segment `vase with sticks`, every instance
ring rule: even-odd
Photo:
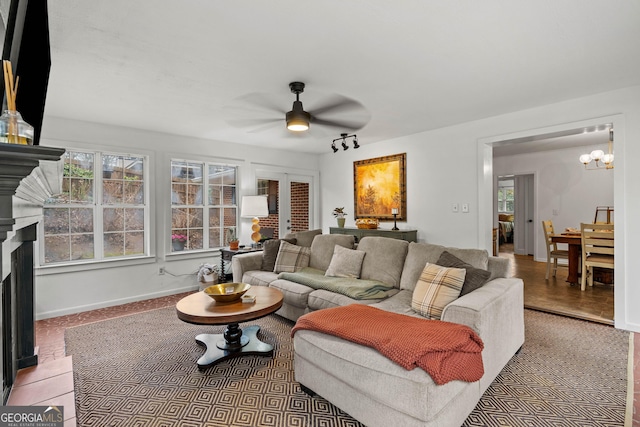
[[[7,103],[7,108],[0,117],[0,142],[12,144],[32,145],[34,137],[34,128],[22,119],[22,117],[16,108],[16,100],[19,78],[14,79],[11,62],[3,59],[3,68],[4,80]]]

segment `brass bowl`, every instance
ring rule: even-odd
[[[232,302],[237,301],[250,289],[251,285],[243,283],[224,283],[222,284],[213,285],[204,289],[204,293],[211,297],[217,302]]]

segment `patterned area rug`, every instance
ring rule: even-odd
[[[179,321],[172,307],[66,329],[66,352],[73,357],[78,426],[249,426],[362,426],[357,421],[320,397],[310,397],[301,391],[294,379],[292,342],[290,336],[291,322],[274,315],[240,326],[261,325],[260,339],[275,346],[274,357],[247,356],[223,362],[204,371],[198,369],[195,363],[204,351],[193,339],[199,333],[221,333],[224,328],[192,325]],[[526,327],[526,342],[520,353],[513,358],[481,400],[464,426],[606,426],[623,425],[625,412],[628,333],[605,326],[528,310],[525,315]]]

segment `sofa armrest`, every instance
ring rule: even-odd
[[[522,279],[516,278],[498,278],[452,302],[444,310],[441,320],[467,325],[477,332],[484,342],[483,359],[485,367],[485,375],[481,380],[481,389],[483,393],[489,385],[524,342],[524,287]]]
[[[231,259],[232,263],[232,267],[233,279],[234,282],[242,282],[243,274],[248,271],[259,270],[261,269],[262,261],[262,252],[253,252],[249,253],[236,255]]]

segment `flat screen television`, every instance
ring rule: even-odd
[[[3,44],[2,59],[11,61],[14,75],[20,78],[16,101],[16,107],[25,121],[34,127],[34,145],[39,145],[51,62],[49,35],[47,0],[0,0],[0,13],[2,17],[2,27],[0,31],[3,35]],[[0,78],[2,106],[2,111],[6,110],[6,101],[4,79]]]

